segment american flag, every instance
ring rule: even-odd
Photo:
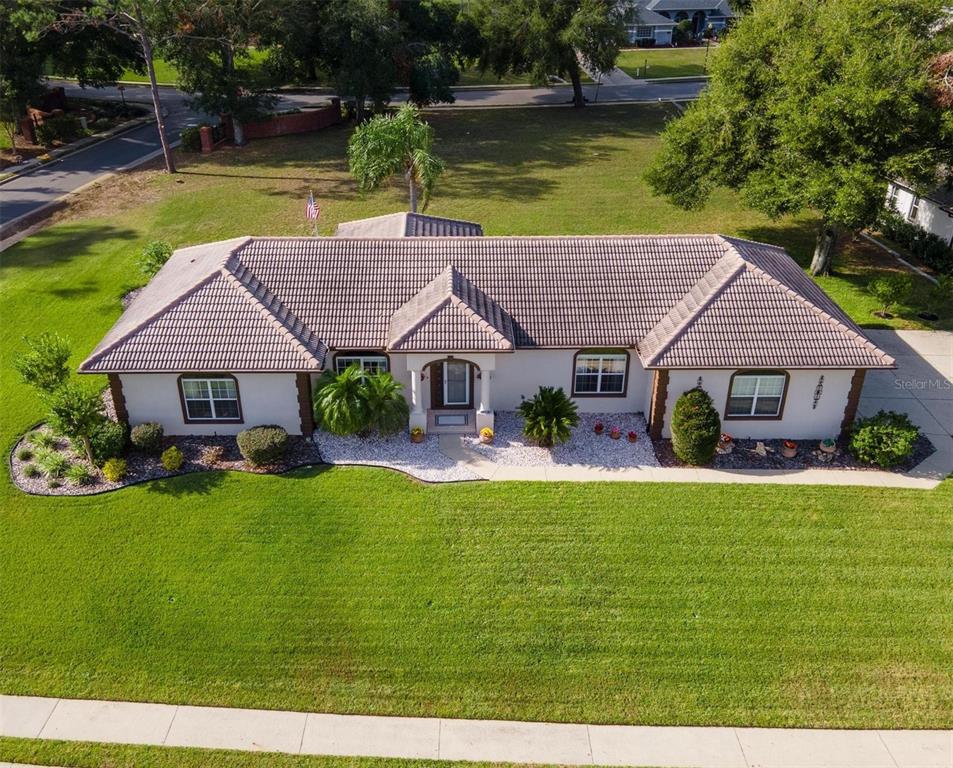
[[[313,196],[313,192],[309,192],[309,196],[306,207],[306,216],[309,221],[317,221],[320,214],[320,209]]]

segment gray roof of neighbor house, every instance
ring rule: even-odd
[[[666,11],[685,11],[689,16],[696,11],[704,11],[719,10],[722,15],[728,17],[735,16],[726,0],[647,0],[642,7],[655,12]]]
[[[673,27],[677,23],[673,20],[645,7],[638,8],[637,26],[658,26]]]
[[[636,349],[647,367],[749,367],[819,368],[892,367],[893,363],[780,248],[716,235],[664,236],[394,238],[390,239],[301,238],[246,238],[179,250],[133,303],[80,370],[107,372],[183,369],[234,370],[312,370],[321,366],[327,349],[473,350],[477,349],[623,347]],[[227,310],[205,286],[210,279],[230,302]],[[236,292],[254,313],[227,293]]]
[[[383,238],[439,236],[483,236],[482,225],[473,222],[432,216],[416,213],[402,212],[340,223],[336,228],[335,237],[358,238]]]

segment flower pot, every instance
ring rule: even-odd
[[[824,440],[819,443],[819,450],[827,454],[833,454],[836,450],[836,443],[832,440]]]
[[[622,433],[618,432],[610,432],[610,438],[614,440],[616,440],[620,439]]]
[[[481,434],[480,441],[481,443],[488,444],[492,444],[494,439],[493,436],[482,436]]]
[[[604,425],[600,424],[602,423],[598,423],[594,426],[594,430],[595,434],[602,434],[604,430]]]
[[[628,435],[627,436],[628,442],[632,443],[636,443],[638,438],[637,434],[633,433]]]
[[[422,443],[426,435],[422,432],[418,433],[411,433],[411,441],[414,443]]]
[[[783,457],[788,458],[794,458],[797,454],[798,450],[796,445],[790,446],[783,443],[781,451]]]

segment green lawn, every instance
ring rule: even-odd
[[[302,756],[270,753],[141,746],[54,741],[0,737],[0,760],[62,766],[73,768],[489,768],[500,764],[427,760],[410,760],[349,757]]]
[[[639,78],[659,78],[703,75],[705,71],[706,50],[703,46],[686,48],[644,48],[623,50],[619,55],[617,66],[631,76]]]
[[[424,486],[381,469],[301,470],[281,478],[217,473],[181,478],[80,500],[27,497],[0,481],[0,561],[15,578],[0,579],[0,691],[352,712],[624,722],[792,725],[949,727],[953,722],[953,604],[950,600],[953,482],[930,493],[869,488],[576,484]],[[0,445],[7,448],[44,410],[10,369],[24,334],[56,329],[72,338],[78,363],[120,314],[119,295],[140,281],[133,262],[143,242],[160,237],[181,245],[244,234],[306,234],[303,205],[310,187],[322,205],[322,233],[342,220],[400,210],[406,203],[401,183],[362,198],[347,174],[343,156],[348,127],[181,159],[182,173],[173,178],[149,170],[125,176],[86,196],[83,212],[30,237],[6,252],[0,266],[0,341],[2,345]],[[785,244],[802,263],[809,256],[813,222],[809,217],[773,222],[743,209],[733,194],[720,191],[702,211],[684,213],[649,195],[640,179],[667,113],[661,106],[571,110],[511,110],[432,114],[438,150],[449,166],[435,193],[431,212],[484,222],[488,234],[667,232],[725,232]],[[857,277],[867,268],[853,251],[824,286],[859,320],[873,308]]]

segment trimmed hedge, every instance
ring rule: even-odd
[[[118,482],[124,479],[127,474],[127,464],[125,459],[117,458],[113,458],[106,461],[102,468],[103,474],[108,481],[113,482]]]
[[[164,430],[161,424],[152,422],[138,424],[132,428],[130,435],[130,441],[134,448],[144,453],[156,455],[160,453],[162,448],[162,442],[164,435]]]
[[[851,451],[859,460],[884,468],[889,468],[901,464],[912,456],[920,432],[906,414],[881,410],[876,415],[857,421],[851,434],[849,445]]]
[[[897,211],[887,208],[880,215],[877,222],[877,228],[889,239],[907,248],[916,257],[932,268],[943,274],[953,274],[953,248],[941,238],[904,219]]]
[[[711,462],[721,433],[721,424],[719,415],[713,404],[711,397],[702,389],[697,387],[683,393],[676,402],[671,424],[673,450],[677,458],[691,465],[704,465]]]
[[[184,462],[184,456],[182,450],[175,446],[171,446],[161,454],[161,462],[163,467],[166,471],[173,472],[178,471],[182,466]]]
[[[284,428],[276,425],[264,425],[251,428],[240,432],[237,437],[237,443],[242,456],[251,464],[255,466],[271,465],[279,462],[284,456],[287,449],[288,439],[288,434]]]
[[[125,424],[109,420],[105,420],[90,436],[90,440],[93,458],[97,466],[101,466],[107,460],[120,457],[124,454],[128,439],[127,428]],[[82,453],[82,444],[77,444],[77,451]]]

